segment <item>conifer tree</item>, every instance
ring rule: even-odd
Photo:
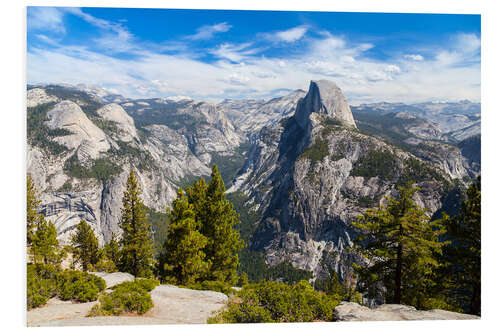
[[[121,257],[120,251],[121,251],[119,242],[118,241],[115,233],[112,233],[111,238],[109,242],[105,244],[104,249],[104,255],[112,261],[116,267],[118,267],[120,262],[120,255]]]
[[[182,285],[189,285],[205,275],[209,267],[209,263],[205,261],[205,254],[203,250],[207,243],[207,238],[199,232],[200,226],[195,217],[194,207],[189,203],[187,198],[180,188],[174,201],[172,209],[169,213],[169,231],[167,239],[164,244],[164,251],[160,257],[160,274],[163,280]]]
[[[131,171],[128,178],[126,188],[122,201],[123,207],[121,210],[121,219],[120,226],[123,231],[121,242],[121,258],[120,267],[122,271],[130,273],[137,277],[143,277],[152,275],[154,256],[153,247],[153,240],[151,230],[151,225],[146,216],[146,209],[140,196],[142,192],[133,171]]]
[[[73,254],[75,261],[80,263],[83,271],[87,271],[94,265],[99,261],[99,247],[98,240],[95,235],[91,227],[85,220],[81,219],[79,223],[76,228],[76,233],[72,237],[71,242],[73,249]]]
[[[354,265],[356,271],[362,284],[362,290],[369,290],[369,297],[375,297],[375,293],[385,289],[384,301],[398,304],[402,303],[419,307],[425,302],[429,288],[435,284],[433,277],[433,270],[439,266],[437,256],[441,254],[444,243],[439,241],[439,236],[445,232],[442,222],[438,220],[431,222],[423,209],[418,208],[412,199],[414,193],[419,190],[410,183],[404,187],[398,186],[399,196],[398,200],[386,197],[387,206],[376,209],[369,209],[352,224],[359,231],[359,235],[355,240],[355,248],[362,257],[369,261],[367,265]]]
[[[46,221],[44,217],[40,214],[36,222],[36,229],[33,234],[31,248],[31,253],[33,254],[34,262],[37,263],[41,261],[45,264],[59,264],[63,256],[63,252],[59,250],[59,243],[57,239],[57,232],[51,221]]]
[[[27,177],[27,223],[26,227],[27,231],[27,244],[28,246],[32,244],[33,235],[36,224],[39,218],[38,207],[40,205],[40,201],[37,197],[37,192],[34,183],[30,174],[28,174]]]
[[[467,199],[462,202],[460,214],[452,218],[444,217],[447,229],[447,235],[451,242],[444,250],[444,258],[450,263],[449,268],[445,273],[450,276],[449,286],[455,298],[465,311],[472,314],[480,315],[481,311],[481,179],[480,175],[475,182],[467,189]]]
[[[186,190],[189,202],[194,205],[196,217],[200,222],[201,232],[209,241],[204,249],[207,259],[210,263],[210,269],[205,279],[221,281],[233,284],[237,282],[237,268],[239,264],[238,252],[243,246],[243,242],[240,238],[239,232],[234,228],[239,222],[239,217],[232,205],[225,197],[225,188],[224,183],[216,165],[213,165],[209,184],[207,185],[203,179],[193,185]]]

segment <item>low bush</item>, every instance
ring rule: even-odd
[[[96,300],[100,291],[104,290],[106,286],[105,281],[101,278],[89,273],[71,270],[65,270],[55,278],[57,282],[58,296],[63,300],[73,300],[81,302],[87,302]]]
[[[233,301],[226,309],[218,313],[216,316],[209,319],[208,323],[246,323],[269,322],[300,322],[323,321],[329,321],[333,320],[333,309],[339,302],[337,298],[327,296],[314,290],[307,281],[303,280],[293,286],[284,283],[272,281],[263,282],[258,284],[250,284],[244,287]]]
[[[57,272],[56,266],[39,264],[31,264],[27,266],[27,306],[29,310],[46,304],[49,299],[57,294],[57,286],[54,277]]]
[[[231,286],[221,281],[204,281],[200,283],[191,284],[187,286],[186,287],[190,289],[199,290],[209,290],[223,293],[227,295],[235,293],[235,292],[231,287]]]
[[[106,286],[105,281],[101,278],[88,273],[72,270],[66,270],[62,271],[55,266],[43,264],[29,264],[27,267],[27,303],[28,309],[36,308],[45,304],[51,298],[56,296],[63,300],[70,300],[82,302],[93,301],[97,299],[98,295]]]
[[[99,297],[99,304],[94,306],[90,311],[89,316],[100,316],[119,315],[123,313],[132,313],[143,314],[153,307],[153,303],[149,292],[159,285],[159,281],[152,279],[137,279],[132,282],[129,281],[113,286],[111,294],[104,294]]]

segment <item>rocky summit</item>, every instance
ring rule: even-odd
[[[350,224],[362,211],[385,203],[385,197],[394,194],[397,186],[413,179],[421,189],[413,199],[431,215],[437,216],[444,210],[449,213],[456,211],[464,188],[480,171],[480,138],[474,129],[480,125],[480,114],[474,104],[414,105],[382,103],[351,107],[341,89],[333,82],[322,80],[310,81],[309,91],[296,90],[287,95],[269,100],[226,100],[218,104],[196,101],[186,98],[171,99],[155,98],[134,100],[121,96],[104,94],[98,89],[86,86],[69,87],[56,85],[32,87],[28,90],[28,130],[27,171],[32,175],[42,201],[41,212],[55,224],[60,241],[67,242],[81,218],[92,226],[101,243],[110,239],[112,233],[120,234],[121,201],[128,173],[133,169],[143,189],[143,201],[152,211],[163,212],[176,196],[176,190],[210,174],[210,166],[217,163],[229,192],[245,196],[243,208],[253,216],[244,227],[251,231],[249,249],[263,253],[267,264],[273,266],[288,260],[294,267],[313,271],[313,279],[326,275],[325,265],[336,270],[341,278],[347,278],[352,262],[357,260],[348,249],[356,235]],[[435,122],[443,114],[445,122]]]

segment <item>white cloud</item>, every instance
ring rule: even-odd
[[[301,39],[304,36],[308,29],[304,26],[299,26],[286,30],[277,32],[270,36],[280,41],[289,42],[294,42]]]
[[[416,48],[409,53],[387,61],[378,60],[368,57],[367,51],[376,46],[370,43],[353,43],[327,32],[320,32],[320,37],[305,37],[306,30],[300,35],[299,31],[283,36],[282,41],[291,41],[295,38],[302,38],[303,48],[284,57],[263,57],[257,39],[240,44],[223,43],[207,51],[219,60],[208,64],[197,58],[197,50],[190,47],[189,41],[208,35],[185,39],[179,44],[165,43],[149,45],[139,44],[127,30],[119,25],[84,15],[83,19],[102,28],[106,32],[99,42],[101,47],[133,50],[139,57],[132,59],[119,59],[91,51],[81,46],[53,45],[52,50],[32,49],[28,51],[28,83],[46,82],[87,83],[116,89],[125,96],[140,97],[190,96],[196,99],[211,101],[234,97],[258,98],[273,97],[270,92],[282,89],[307,89],[310,79],[333,79],[344,91],[350,102],[355,103],[378,101],[413,102],[440,99],[456,100],[461,99],[480,100],[480,73],[478,53],[480,49],[480,39],[475,35],[457,34],[448,45],[444,43],[431,54],[426,50],[426,57],[421,56]],[[117,45],[112,45],[113,37],[122,36]],[[176,51],[175,56],[161,52],[168,49]],[[471,61],[473,65],[461,66],[456,65]],[[199,28],[197,35],[203,31]]]
[[[424,60],[424,57],[422,55],[418,54],[407,54],[403,56],[405,57],[404,58],[415,61],[420,61]]]
[[[27,12],[27,22],[28,30],[49,31],[53,33],[65,33],[65,28],[63,24],[63,20],[64,12],[57,8],[51,7],[28,7]]]
[[[206,25],[201,27],[197,29],[197,33],[193,35],[187,36],[186,39],[195,40],[204,40],[211,39],[216,33],[220,33],[229,31],[232,27],[232,26],[227,23],[227,22],[224,22],[213,25]]]
[[[225,43],[220,45],[216,48],[208,51],[212,54],[217,57],[222,59],[226,59],[235,62],[240,62],[246,58],[255,54],[263,49],[257,48],[250,48],[252,45],[252,43],[248,43],[238,44],[239,45],[229,43]]]

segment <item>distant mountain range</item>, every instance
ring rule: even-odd
[[[185,97],[173,98],[129,99],[100,88],[85,86],[49,85],[28,87],[27,105],[28,134],[27,169],[41,193],[42,211],[55,225],[61,241],[67,241],[81,217],[90,223],[102,243],[109,240],[112,232],[119,233],[121,198],[128,172],[132,169],[138,174],[145,204],[154,211],[163,212],[176,195],[176,189],[192,183],[196,178],[208,176],[213,162],[218,165],[228,189],[228,197],[244,198],[235,208],[249,217],[241,227],[247,234],[251,251],[264,253],[267,264],[274,265],[285,260],[300,268],[313,271],[316,277],[325,275],[325,262],[345,277],[354,258],[347,249],[355,235],[349,223],[366,208],[376,206],[400,184],[413,179],[422,190],[415,199],[432,214],[438,215],[442,210],[452,213],[456,210],[465,187],[480,171],[480,104],[463,101],[456,103],[374,103],[351,107],[339,87],[330,81],[311,81],[308,92],[297,90],[285,96],[268,100],[225,100],[217,104],[193,100]]]

